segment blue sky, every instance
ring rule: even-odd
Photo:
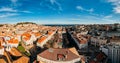
[[[11,23],[24,22],[28,21],[29,22],[34,22],[40,24],[99,24],[116,23],[120,23],[120,0],[0,0],[0,23]]]

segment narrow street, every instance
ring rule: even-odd
[[[69,39],[67,35],[67,33],[63,33],[62,35],[63,39],[63,48],[67,48],[74,47],[74,43],[73,45],[72,43]]]

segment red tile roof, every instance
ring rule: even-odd
[[[40,43],[44,41],[47,37],[46,36],[42,36],[42,37],[38,39],[39,44]]]
[[[27,33],[23,33],[22,36],[25,41],[30,40],[31,34],[26,32]]]
[[[99,53],[96,57],[97,60],[99,61],[103,60],[104,56],[104,54],[103,53]]]
[[[103,59],[104,61],[106,59],[106,55],[102,52],[101,52],[97,54],[95,58],[97,60],[95,61],[96,60],[92,60],[88,63],[101,63]]]
[[[18,39],[12,38],[9,40],[8,39],[8,43],[18,44],[19,43]]]
[[[15,56],[22,56],[22,54],[15,48],[11,48],[10,52],[9,50],[10,54],[11,54]]]
[[[54,31],[48,31],[48,35],[51,35],[53,32]]]
[[[59,49],[52,48],[48,49],[38,55],[40,56],[47,59],[51,60],[56,61],[58,60],[58,56],[56,55],[60,54],[63,54],[65,57],[64,61],[68,61],[73,60],[77,58],[79,58],[79,56],[75,54],[68,49]],[[60,57],[61,57],[61,56],[60,55]]]
[[[40,33],[40,32],[37,32],[33,34],[37,37],[42,35]]]
[[[2,46],[3,41],[4,43],[4,38],[2,37],[0,37],[0,46]]]
[[[22,36],[30,37],[31,36],[30,33],[25,32],[25,33],[22,34]]]

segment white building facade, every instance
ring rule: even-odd
[[[107,55],[109,60],[110,60],[111,63],[120,63],[120,45],[115,45],[111,44],[113,45],[106,45],[104,48],[104,46],[100,48],[102,51],[103,52]]]

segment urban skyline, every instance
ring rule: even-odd
[[[120,1],[118,0],[36,0],[38,1],[30,0],[0,0],[0,22],[4,24],[5,23],[9,23],[26,22],[34,22],[40,24],[107,24],[116,23],[120,23]]]
[[[120,63],[120,0],[0,0],[0,63]]]

